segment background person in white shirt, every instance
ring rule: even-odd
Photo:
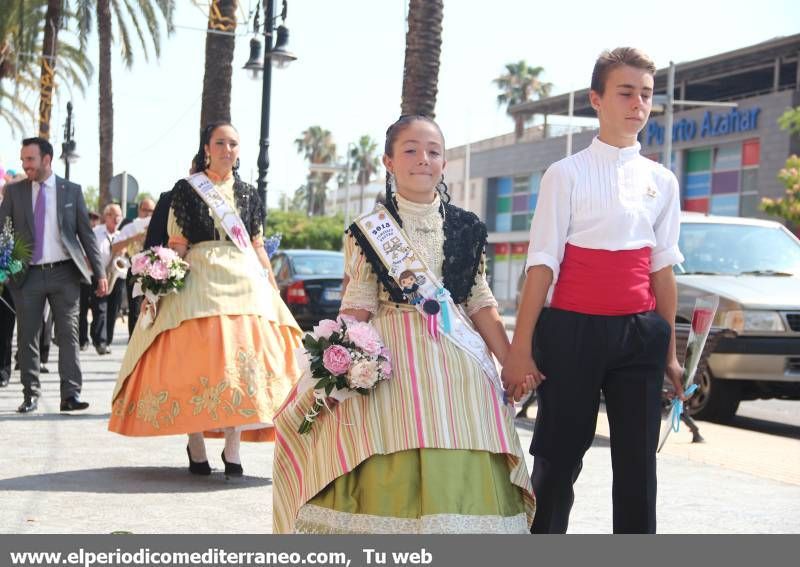
[[[92,304],[93,318],[90,329],[91,340],[98,354],[103,355],[111,353],[109,346],[113,340],[114,328],[119,309],[124,288],[124,278],[118,278],[106,295],[92,297]],[[103,213],[103,223],[94,228],[94,232],[102,263],[107,275],[111,263],[114,258],[112,251],[112,243],[118,232],[117,229],[123,218],[121,207],[117,204],[112,203],[105,206]]]
[[[609,421],[613,477],[613,528],[615,533],[655,533],[656,466],[655,457],[660,425],[660,394],[665,372],[679,393],[682,369],[676,358],[674,329],[677,295],[672,265],[683,260],[677,246],[679,227],[679,188],[673,173],[640,155],[637,137],[650,115],[656,66],[638,49],[620,48],[601,54],[593,71],[590,99],[600,121],[599,135],[588,148],[552,165],[543,177],[532,224],[526,277],[511,349],[504,362],[503,377],[510,394],[517,399],[538,386],[538,412],[531,452],[535,457],[532,481],[538,504],[532,533],[565,533],[574,496],[573,485],[580,473],[584,452],[592,445],[602,391]]]
[[[82,377],[79,361],[78,328],[80,281],[89,283],[92,272],[97,279],[97,294],[104,295],[107,291],[107,283],[95,240],[89,225],[88,213],[80,186],[55,176],[51,168],[53,146],[43,138],[23,139],[20,157],[27,179],[8,185],[0,209],[0,226],[10,217],[17,237],[31,244],[33,253],[29,268],[8,282],[16,304],[19,356],[24,399],[17,412],[28,413],[37,410],[41,388],[39,377],[39,339],[45,302],[49,302],[53,313],[59,351],[58,369],[60,379],[61,411],[84,410],[89,404],[80,400]]]
[[[112,244],[112,253],[115,257],[123,253],[130,260],[132,256],[142,251],[149,224],[154,212],[156,204],[152,199],[145,197],[139,203],[137,209],[137,217],[131,221],[127,219],[122,222]],[[133,297],[133,289],[134,281],[129,267],[125,282],[128,306],[128,323],[129,337],[131,336],[137,322],[143,296]]]

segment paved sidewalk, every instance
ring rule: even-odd
[[[209,477],[193,477],[186,471],[185,437],[127,438],[106,431],[112,392],[125,343],[121,322],[111,355],[100,357],[92,350],[81,354],[85,374],[83,398],[92,404],[88,411],[66,416],[58,412],[58,382],[54,351],[49,374],[43,376],[43,396],[38,414],[21,416],[14,412],[22,397],[17,373],[9,387],[0,390],[0,533],[109,533],[117,530],[138,533],[267,533],[271,532],[272,444],[243,444],[242,454],[246,477],[237,481],[226,481],[220,470],[221,439],[208,442],[210,460],[216,471]],[[690,446],[682,434],[675,435],[659,458],[659,531],[665,533],[800,533],[799,441],[702,423],[706,444]],[[598,440],[586,456],[584,470],[576,486],[576,500],[570,528],[571,533],[609,533],[611,524],[611,458],[600,419]],[[519,419],[518,433],[525,448],[530,444],[532,421]]]

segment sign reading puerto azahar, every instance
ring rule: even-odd
[[[758,117],[761,110],[759,106],[753,108],[740,110],[735,108],[723,113],[705,112],[699,125],[697,120],[683,118],[673,123],[673,143],[687,142],[695,139],[699,131],[700,138],[710,138],[724,136],[736,133],[756,130],[758,126]],[[646,132],[646,145],[662,145],[664,140],[665,127],[657,122],[649,121]]]

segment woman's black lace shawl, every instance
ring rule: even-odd
[[[487,240],[487,231],[484,223],[473,213],[446,203],[442,203],[444,214],[444,258],[442,268],[444,286],[450,293],[455,304],[464,304],[469,296],[475,281]],[[397,303],[407,303],[399,286],[389,275],[388,271],[380,260],[359,228],[353,222],[347,232],[352,235],[375,273],[392,300]],[[402,227],[402,221],[393,203],[386,207]]]
[[[181,179],[174,185],[172,206],[177,223],[191,244],[212,240],[220,240],[220,236],[215,227],[213,218],[209,214],[209,208],[186,179]],[[263,232],[263,224],[265,216],[264,207],[256,190],[253,186],[238,179],[234,181],[233,190],[237,211],[251,237]]]

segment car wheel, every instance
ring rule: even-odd
[[[698,388],[688,402],[687,409],[689,415],[697,419],[721,423],[729,422],[737,411],[741,398],[741,385],[738,381],[718,379],[712,376],[710,370],[706,369],[697,376]]]

